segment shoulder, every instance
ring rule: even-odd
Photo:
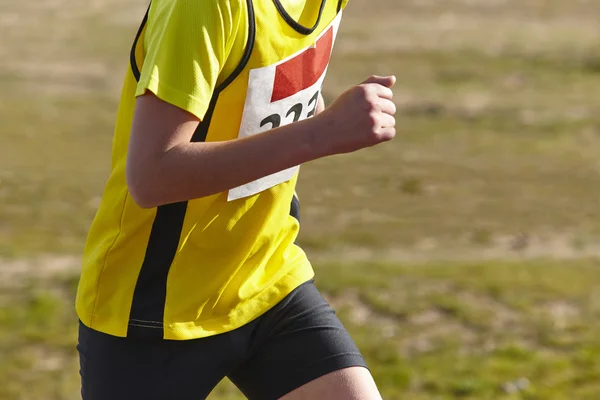
[[[233,34],[246,14],[246,0],[152,0],[148,21],[149,31],[159,34],[167,30],[177,37],[185,37],[189,35],[189,39],[203,33],[208,33],[212,35],[221,33],[227,35]]]
[[[198,18],[206,18],[206,16],[213,16],[221,14],[228,15],[236,15],[242,12],[245,8],[246,0],[152,0],[152,7],[158,12],[170,11],[185,12],[187,16],[192,16]]]

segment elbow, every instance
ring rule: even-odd
[[[136,204],[138,206],[143,209],[149,209],[157,207],[161,205],[161,202],[157,198],[157,197],[152,191],[152,190],[145,185],[134,183],[133,185],[128,179],[128,191],[130,196]]]
[[[133,200],[137,206],[143,209],[150,209],[155,208],[161,205],[158,201],[151,196],[146,193],[138,188],[133,188],[129,185],[129,192],[130,196]]]
[[[162,203],[157,189],[159,186],[157,180],[152,178],[148,173],[144,173],[134,168],[132,168],[128,165],[126,169],[126,176],[127,188],[130,196],[139,208],[148,209],[155,208],[163,204]]]

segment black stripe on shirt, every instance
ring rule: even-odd
[[[135,289],[130,314],[128,333],[129,337],[164,338],[164,311],[167,293],[167,281],[170,268],[176,255],[179,244],[186,213],[188,201],[158,206],[150,235],[145,255]],[[238,77],[248,63],[254,47],[256,32],[254,10],[252,0],[247,0],[249,22],[248,39],[242,59],[232,74],[220,85],[215,89],[205,116],[198,126],[191,140],[193,142],[202,142],[206,140],[210,124],[220,93]],[[135,50],[140,36],[147,21],[147,13],[134,43],[131,53],[131,67],[135,78],[139,81],[140,74],[135,57]]]

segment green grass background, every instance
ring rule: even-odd
[[[347,10],[324,91],[328,101],[372,73],[398,75],[395,97],[399,109],[398,136],[394,142],[353,154],[329,158],[303,166],[299,187],[303,216],[301,242],[316,266],[318,283],[360,345],[386,399],[600,399],[600,262],[600,185],[600,43],[600,2],[561,0],[429,0],[352,0]],[[34,2],[5,0],[0,7],[0,28],[4,34],[0,51],[0,242],[0,399],[78,399],[75,317],[73,303],[82,246],[107,178],[114,117],[130,44],[146,6],[145,0],[77,2],[73,0]],[[241,398],[227,381],[211,397],[216,400]]]

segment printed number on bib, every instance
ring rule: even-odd
[[[316,41],[315,44],[280,62],[269,66],[251,70],[249,78],[248,89],[239,134],[239,138],[257,134],[314,116],[320,92],[327,70],[333,46],[341,18],[341,12]],[[244,185],[229,190],[228,199],[230,201],[254,195],[277,185],[288,181],[294,177],[300,167],[296,166],[259,179]]]

